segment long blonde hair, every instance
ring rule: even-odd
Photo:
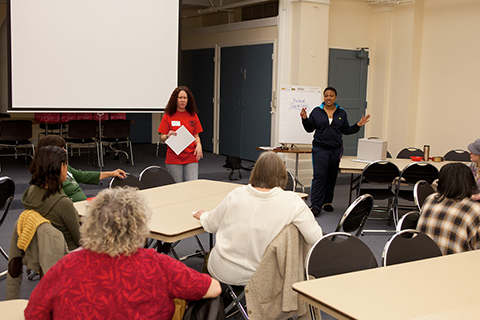
[[[87,212],[83,220],[80,228],[81,244],[84,248],[100,253],[105,253],[113,257],[123,255],[130,255],[136,252],[138,248],[143,246],[145,240],[148,234],[147,221],[150,216],[150,211],[143,197],[138,192],[136,188],[126,187],[122,188],[118,187],[111,189],[105,189],[98,194],[95,199],[90,202],[87,208]]]

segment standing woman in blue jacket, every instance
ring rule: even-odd
[[[313,178],[311,189],[311,208],[312,212],[315,216],[319,215],[322,209],[328,212],[334,211],[332,204],[335,185],[339,167],[339,163],[343,152],[343,145],[342,134],[347,135],[357,133],[361,127],[369,121],[370,115],[364,116],[355,124],[351,126],[349,124],[346,111],[336,103],[337,95],[336,89],[332,87],[327,87],[324,91],[324,102],[319,106],[314,108],[307,118],[306,108],[303,108],[300,113],[304,129],[308,132],[315,131],[312,146]]]

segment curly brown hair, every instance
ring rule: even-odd
[[[186,107],[186,111],[188,111],[192,116],[198,113],[198,112],[195,100],[193,95],[189,88],[185,86],[180,86],[176,88],[175,88],[171,95],[169,100],[165,109],[165,113],[171,116],[177,111],[177,100],[178,96],[181,91],[185,91],[187,95],[188,99],[188,101]]]
[[[102,190],[87,206],[87,212],[83,220],[80,229],[81,238],[80,243],[85,248],[98,253],[105,253],[112,257],[123,255],[130,255],[136,252],[140,246],[142,247],[149,232],[147,222],[150,216],[150,211],[143,197],[138,191],[138,189],[127,186],[123,188],[117,187]]]

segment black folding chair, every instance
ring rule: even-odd
[[[414,186],[413,194],[414,198],[414,202],[420,211],[423,204],[427,197],[435,192],[435,191],[431,185],[431,184],[423,180],[419,180],[421,181],[416,182]]]
[[[362,232],[365,224],[372,210],[373,206],[373,197],[368,194],[364,194],[356,199],[346,210],[339,222],[336,228],[335,232],[339,232],[343,230],[345,232],[352,232],[356,231],[355,236],[359,236]]]
[[[79,146],[86,145],[88,148],[88,157],[87,161],[90,165],[90,147],[93,145],[96,149],[98,164],[99,167],[102,167],[102,163],[100,155],[100,146],[97,139],[97,133],[98,123],[94,120],[72,120],[68,122],[67,138],[65,138],[67,154],[70,148],[74,146]],[[80,147],[78,150],[80,156]],[[73,155],[72,151],[69,152]]]
[[[396,195],[394,186],[394,182],[398,179],[400,172],[398,168],[394,163],[384,160],[369,163],[363,170],[358,183],[357,195],[368,194],[372,196],[374,201],[386,201],[386,205],[382,206],[374,205],[372,212],[382,212],[384,217],[374,217],[370,216],[369,219],[378,220],[386,220],[390,225],[392,220],[396,224],[398,220],[396,216],[395,199]],[[389,230],[368,230],[368,232],[389,232]]]
[[[0,147],[5,147],[11,149],[15,152],[11,154],[0,154],[0,156],[14,156],[16,160],[18,156],[25,156],[25,166],[27,166],[27,156],[33,159],[33,155],[35,151],[35,145],[28,139],[32,139],[32,121],[28,120],[8,120],[0,122]],[[18,151],[20,147],[25,147],[25,152]],[[27,150],[31,147],[31,153]]]
[[[347,233],[339,232],[335,232],[324,236],[315,243],[307,254],[305,274],[306,280],[310,280],[311,277],[318,278],[326,277],[345,273],[358,271],[377,267],[378,265],[374,255],[368,246],[360,239]],[[314,309],[310,306],[311,319],[316,319]]]
[[[103,145],[106,144],[110,150],[114,152],[114,158],[118,159],[118,153],[124,153],[126,157],[126,163],[130,162],[131,166],[134,166],[133,153],[132,144],[130,138],[130,120],[123,120],[119,119],[117,120],[107,120],[103,122],[102,134],[101,139],[101,143],[100,147],[102,152],[102,167],[104,163],[103,160]],[[129,154],[127,151],[117,148],[122,145],[124,145],[129,149]]]
[[[0,210],[3,210],[2,214],[0,217],[0,227],[1,227],[7,216],[9,209],[14,197],[15,191],[15,186],[14,182],[11,178],[4,176],[6,177],[0,177]],[[9,257],[5,251],[0,245],[0,252],[3,257],[8,261]],[[0,273],[0,278],[6,275],[7,271],[6,270]]]
[[[286,190],[291,191],[295,191],[296,189],[296,184],[295,179],[293,175],[290,171],[287,170],[287,183],[285,188],[283,189]]]
[[[400,205],[399,200],[401,199],[407,201],[414,202],[414,186],[418,181],[423,180],[431,184],[434,180],[438,179],[438,169],[434,166],[426,162],[418,162],[407,165],[402,171],[399,178],[396,183],[396,197],[395,201],[396,211],[396,216],[398,217],[398,209],[414,210],[418,209],[416,205],[408,205],[404,204]]]
[[[142,171],[139,176],[139,180],[141,181],[143,185],[146,189],[165,185],[174,184],[175,180],[168,171],[164,169],[159,166],[149,166]]]
[[[444,155],[444,160],[449,161],[455,161],[470,162],[470,154],[468,151],[461,149],[455,149],[451,150]]]
[[[419,260],[442,256],[442,254],[437,244],[427,235],[419,231],[408,229],[400,232],[391,237],[389,241],[386,244],[382,256],[382,265],[386,266],[403,263]]]
[[[412,211],[403,215],[400,219],[397,225],[396,232],[400,232],[404,230],[411,229],[415,230],[416,229],[420,214],[420,212],[416,211]]]
[[[113,177],[110,181],[109,186],[109,188],[120,187],[126,186],[135,187],[139,189],[140,190],[144,189],[144,186],[142,182],[138,180],[138,178],[128,173],[127,174],[126,178]]]
[[[399,152],[396,157],[398,159],[410,159],[411,156],[422,156],[422,158],[424,154],[423,150],[420,149],[415,147],[409,147],[405,148],[400,151]]]

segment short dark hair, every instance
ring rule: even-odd
[[[48,135],[46,136],[41,138],[38,143],[37,148],[38,149],[39,149],[45,146],[57,146],[62,148],[66,148],[66,142],[61,136],[57,135]]]
[[[193,117],[193,115],[198,113],[198,112],[195,100],[191,91],[188,87],[184,86],[180,86],[176,88],[175,88],[171,95],[169,100],[165,109],[165,113],[171,116],[177,111],[177,100],[178,96],[181,91],[185,91],[187,95],[188,99],[186,107],[186,111],[188,111]]]
[[[43,146],[45,147],[39,148],[30,166],[30,171],[32,174],[30,184],[38,186],[39,188],[46,189],[46,192],[42,200],[43,201],[51,195],[61,191],[62,186],[61,173],[62,165],[67,163],[67,155],[65,150],[57,146]]]
[[[256,163],[253,169],[251,174],[249,183],[254,187],[265,188],[270,189],[275,187],[279,187],[284,189],[287,183],[287,172],[283,161],[275,152],[269,151],[261,154]]]
[[[335,94],[335,96],[339,95],[337,94],[337,90],[333,87],[326,87],[323,92],[324,95],[326,91],[333,91]]]
[[[445,198],[459,201],[465,198],[469,198],[478,192],[478,187],[471,171],[469,167],[462,163],[451,163],[443,166],[439,173],[439,180],[437,190],[438,193],[437,198],[440,202]]]

